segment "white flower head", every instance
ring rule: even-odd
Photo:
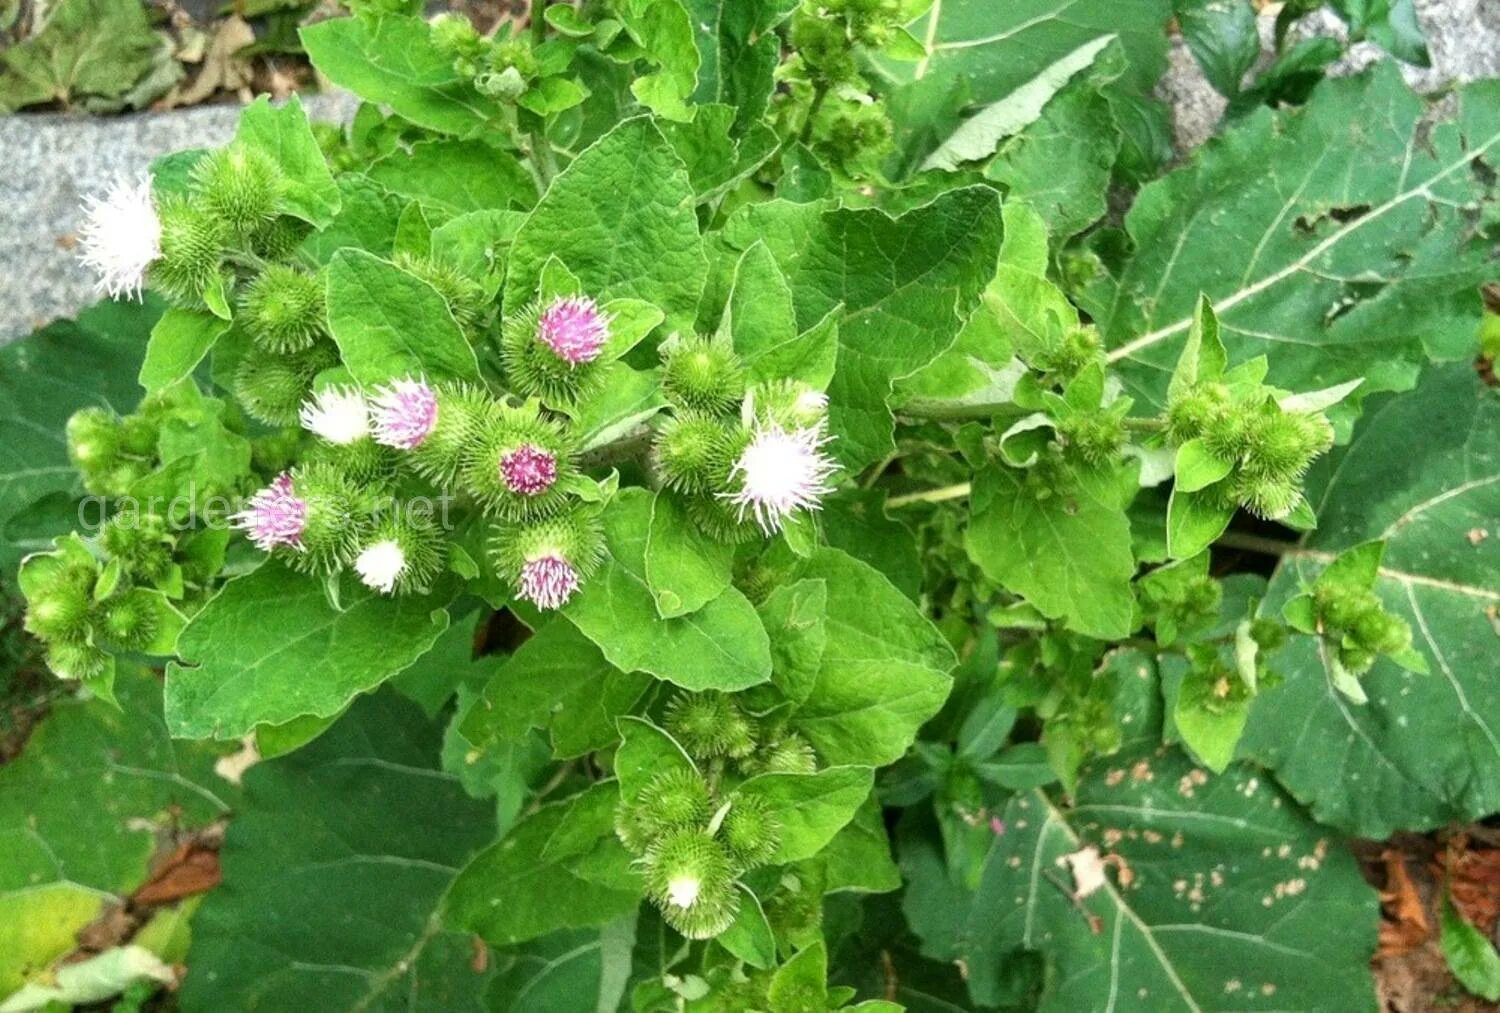
[[[360,553],[354,563],[354,568],[365,585],[384,594],[390,594],[407,567],[405,553],[397,541],[388,539],[372,543]]]
[[[789,431],[774,423],[769,423],[755,430],[749,443],[731,471],[731,477],[740,476],[740,489],[720,494],[738,507],[742,520],[747,510],[752,511],[762,530],[769,534],[779,531],[788,515],[798,510],[817,510],[822,497],[833,490],[827,481],[837,468],[836,462],[820,450],[831,439],[819,425]]]
[[[299,415],[302,426],[328,442],[338,445],[349,445],[370,435],[369,408],[362,394],[354,388],[334,386],[324,389],[303,404]]]
[[[670,903],[684,909],[692,907],[696,902],[699,896],[701,888],[701,882],[697,877],[686,875],[681,875],[670,879],[667,888],[667,896]]]
[[[85,199],[85,220],[78,233],[83,262],[98,275],[96,288],[112,297],[128,296],[139,299],[143,289],[147,270],[161,255],[161,226],[153,199],[151,178],[143,173],[133,180],[123,177],[116,180],[103,196],[91,195]]]

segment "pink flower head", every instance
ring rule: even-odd
[[[561,556],[550,554],[526,562],[522,568],[519,581],[518,596],[545,610],[557,609],[567,602],[579,586],[580,580],[578,572]]]
[[[282,472],[269,486],[255,494],[244,509],[231,517],[231,525],[246,531],[257,548],[268,552],[279,546],[286,545],[301,549],[301,536],[306,523],[307,503],[294,495],[290,474]]]
[[[438,420],[438,406],[436,393],[424,380],[408,378],[393,381],[376,389],[370,402],[375,441],[383,445],[408,450],[418,447],[432,431]]]
[[[557,460],[553,454],[533,444],[523,444],[515,449],[501,455],[499,465],[500,475],[505,485],[511,492],[528,497],[539,495],[551,487],[557,476]]]
[[[720,494],[738,507],[742,520],[747,510],[752,512],[763,531],[770,534],[780,530],[787,516],[798,510],[817,510],[822,496],[833,490],[827,481],[837,466],[821,449],[831,438],[818,426],[788,431],[773,422],[756,430],[730,473],[741,478],[738,491]]]
[[[593,299],[585,296],[557,298],[541,313],[538,324],[538,340],[547,346],[560,358],[572,365],[591,362],[598,357],[608,337],[610,321],[601,311]]]

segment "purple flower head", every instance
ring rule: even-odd
[[[393,381],[376,389],[370,401],[374,438],[379,444],[409,451],[420,445],[432,431],[438,420],[438,406],[436,393],[424,380],[408,378]]]
[[[535,496],[544,492],[552,486],[557,476],[557,460],[553,454],[533,444],[523,444],[515,449],[505,453],[500,457],[499,470],[504,484],[511,492],[525,496]]]
[[[301,536],[306,523],[307,503],[295,496],[290,475],[283,471],[269,486],[255,494],[244,509],[231,517],[232,526],[245,530],[256,547],[264,551],[270,551],[279,546],[286,545],[301,549]]]
[[[521,569],[518,591],[518,596],[545,610],[557,609],[567,602],[579,586],[580,580],[577,570],[562,557],[554,554],[540,557],[526,562]]]
[[[548,347],[560,358],[572,365],[591,362],[599,356],[608,337],[609,320],[601,311],[593,299],[585,296],[557,298],[542,311],[538,323],[538,340]]]

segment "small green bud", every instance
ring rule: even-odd
[[[174,541],[165,519],[157,515],[127,511],[115,515],[103,527],[100,536],[101,546],[111,558],[119,560],[129,574],[150,582],[164,578],[172,566]]]
[[[487,70],[479,72],[474,78],[475,89],[487,97],[501,101],[513,101],[524,95],[528,87],[526,80],[522,73],[515,67],[507,67],[500,71]]]
[[[755,748],[754,728],[731,698],[719,693],[709,692],[700,694],[680,693],[668,703],[665,714],[666,728],[695,759],[710,759],[722,757],[741,758],[751,755]]]
[[[347,444],[333,444],[319,441],[307,456],[307,461],[325,463],[340,470],[354,485],[381,488],[387,488],[399,472],[399,456],[394,449],[377,443],[368,436]]]
[[[301,550],[285,546],[277,550],[293,568],[305,573],[328,574],[353,561],[356,552],[365,543],[370,527],[366,498],[361,490],[338,468],[321,461],[300,466],[291,472],[291,482],[297,498],[306,504],[305,520],[300,536]]]
[[[1354,675],[1361,675],[1372,667],[1377,656],[1377,652],[1364,646],[1349,644],[1345,644],[1339,647],[1339,660],[1345,669]]]
[[[1247,449],[1244,467],[1247,473],[1270,478],[1293,479],[1300,477],[1314,457],[1323,453],[1332,445],[1332,427],[1319,416],[1278,411],[1265,417],[1254,429],[1252,441]]]
[[[778,740],[765,751],[761,760],[761,765],[766,773],[814,773],[817,769],[817,758],[813,747],[799,734],[789,733]]]
[[[736,545],[763,539],[765,535],[749,513],[742,517],[739,510],[726,499],[710,493],[691,496],[686,503],[688,515],[697,527],[712,540],[731,545]],[[727,485],[727,478],[716,484]]]
[[[122,437],[120,421],[113,413],[103,407],[88,407],[75,412],[69,419],[66,426],[67,449],[70,460],[80,469],[93,470],[106,468],[113,464],[122,450]]]
[[[154,640],[160,629],[160,615],[156,603],[149,592],[132,589],[105,603],[101,633],[107,641],[127,650],[141,650]]]
[[[702,828],[711,816],[711,801],[707,786],[698,774],[690,770],[678,769],[659,773],[639,792],[634,800],[619,807],[616,814],[616,831],[622,842],[634,853],[643,854],[655,840],[675,830]]]
[[[1227,387],[1219,383],[1201,383],[1192,387],[1184,394],[1169,401],[1167,412],[1167,438],[1174,446],[1202,436],[1212,427],[1220,426],[1228,413],[1231,403],[1230,395]]]
[[[499,72],[513,69],[524,82],[535,79],[540,72],[540,65],[528,41],[523,37],[515,37],[494,42],[487,55],[489,64],[492,70]]]
[[[1356,620],[1351,631],[1352,638],[1362,646],[1381,654],[1392,654],[1401,652],[1410,646],[1412,638],[1410,626],[1401,618],[1378,609],[1367,610]]]
[[[1261,651],[1269,653],[1277,650],[1285,644],[1287,639],[1287,633],[1285,627],[1280,623],[1274,620],[1266,618],[1257,618],[1251,623],[1250,634],[1259,647]]]
[[[798,381],[790,380],[777,380],[756,385],[746,394],[741,413],[742,422],[748,425],[771,423],[787,430],[807,429],[820,425],[827,420],[828,400],[826,394]]]
[[[284,182],[280,168],[272,158],[259,148],[236,143],[206,155],[193,167],[192,182],[204,208],[222,223],[231,234],[245,238],[272,221],[280,214]]]
[[[740,796],[734,800],[720,830],[720,835],[738,865],[744,869],[754,868],[770,861],[779,848],[781,828],[780,821],[763,800],[756,796]]]
[[[724,488],[743,439],[743,433],[718,418],[693,412],[682,412],[663,419],[658,428],[653,447],[653,460],[657,471],[668,488],[687,493],[712,493]]]
[[[92,606],[91,587],[72,581],[59,581],[30,602],[23,623],[24,629],[39,639],[46,641],[81,641],[87,637]]]
[[[1238,462],[1256,440],[1260,416],[1227,410],[1209,420],[1202,433],[1202,437],[1207,448],[1220,459]]]
[[[745,370],[729,343],[718,338],[697,337],[677,341],[664,353],[663,388],[669,399],[678,407],[708,413],[726,413],[737,407],[745,393]]]
[[[1105,465],[1117,459],[1125,443],[1125,435],[1123,419],[1107,413],[1073,415],[1059,424],[1058,429],[1066,450],[1075,454],[1087,464],[1095,466]]]
[[[545,609],[559,608],[597,568],[604,555],[604,536],[598,506],[577,504],[553,516],[523,523],[499,523],[492,532],[488,547],[498,576],[517,589],[518,596]]]
[[[402,253],[395,260],[397,266],[425,281],[437,290],[447,304],[455,320],[465,332],[476,332],[487,306],[484,291],[480,284],[450,264],[430,257],[417,257]]]
[[[482,388],[462,383],[439,386],[435,392],[437,408],[436,420],[430,432],[404,456],[418,474],[445,488],[452,488],[472,449],[488,430],[490,417],[499,409],[496,403]]]
[[[102,649],[89,643],[73,641],[57,641],[48,645],[46,660],[49,669],[61,678],[70,679],[89,679],[101,675],[109,662],[109,655]]]
[[[735,885],[733,868],[726,848],[701,830],[685,829],[670,833],[653,844],[643,860],[647,892],[670,926],[689,939],[708,939],[723,933],[733,922],[739,906],[739,892]]]
[[[448,59],[476,58],[484,49],[484,42],[479,33],[467,17],[449,13],[439,14],[429,25],[433,47]]]
[[[1246,474],[1242,474],[1235,479],[1234,489],[1240,504],[1257,516],[1269,520],[1280,520],[1294,509],[1301,495],[1298,482],[1294,479],[1256,479]]]
[[[245,355],[237,368],[234,381],[235,394],[247,412],[261,421],[273,426],[292,426],[297,424],[302,404],[312,389],[314,380],[319,373],[336,365],[338,361],[337,351],[330,342],[318,342],[306,350],[292,354],[280,355],[258,351]]]
[[[271,264],[246,287],[240,301],[240,324],[262,350],[276,354],[287,354],[306,351],[326,332],[325,295],[323,282],[320,276],[309,274],[284,265]]]
[[[281,215],[270,222],[257,228],[249,237],[251,251],[263,259],[270,261],[280,261],[290,259],[312,231],[310,224],[287,215]]]
[[[161,232],[160,240],[161,256],[150,268],[149,275],[151,285],[178,303],[201,306],[203,292],[218,278],[227,237],[224,224],[209,212],[176,196],[161,200],[158,210]]]
[[[122,448],[125,453],[136,457],[151,458],[156,456],[161,429],[160,413],[149,410],[150,401],[143,403],[140,413],[124,417],[120,423],[120,431]]]

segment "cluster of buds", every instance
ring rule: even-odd
[[[83,261],[97,273],[99,290],[112,296],[139,296],[147,283],[181,305],[203,307],[205,292],[233,281],[225,256],[233,249],[260,258],[286,257],[305,234],[305,226],[283,215],[285,180],[279,166],[261,149],[237,143],[204,155],[193,168],[186,194],[158,197],[148,176],[119,180],[101,197],[89,197],[79,235]]]
[[[807,740],[780,721],[758,719],[745,712],[731,696],[720,693],[680,693],[667,703],[664,715],[666,728],[689,755],[698,763],[728,765],[744,777],[763,773],[813,773],[817,768],[816,754]]]
[[[1334,687],[1355,703],[1364,703],[1366,698],[1358,680],[1382,655],[1409,671],[1427,673],[1427,661],[1414,647],[1409,623],[1385,609],[1375,589],[1385,544],[1371,541],[1340,554],[1318,577],[1284,605],[1282,614],[1291,628],[1320,638],[1324,659]]]
[[[657,428],[653,450],[654,463],[664,485],[685,497],[689,513],[707,535],[730,543],[778,533],[796,514],[817,510],[838,465],[823,450],[831,439],[826,428],[827,396],[802,384],[788,381],[759,384],[747,389],[743,365],[725,339],[698,337],[686,340],[676,337],[663,343],[663,390],[674,411]]]
[[[430,31],[435,50],[453,61],[454,69],[460,76],[471,81],[481,94],[504,101],[516,101],[525,95],[542,71],[542,63],[525,38],[512,34],[512,25],[504,22],[493,36],[482,36],[466,16],[445,13],[432,21]]]
[[[761,797],[741,790],[719,799],[696,768],[681,767],[658,773],[631,797],[622,799],[616,811],[616,833],[635,857],[646,882],[647,894],[671,926],[689,939],[707,939],[719,935],[733,923],[740,903],[738,880],[743,874],[773,860],[781,840],[781,821]]]
[[[458,495],[494,521],[490,545],[493,564],[521,598],[547,610],[562,606],[594,568],[603,554],[597,511],[575,499],[577,464],[567,426],[532,401],[517,405],[498,400],[481,388],[466,384],[432,384],[419,377],[402,377],[365,391],[351,386],[327,386],[300,406],[299,420],[321,443],[307,461],[283,473],[251,499],[234,520],[262,550],[279,553],[295,568],[320,574],[351,566],[366,586],[385,594],[426,589],[441,570],[447,554],[442,528],[428,500],[394,498],[403,471],[431,483],[445,494]]]

